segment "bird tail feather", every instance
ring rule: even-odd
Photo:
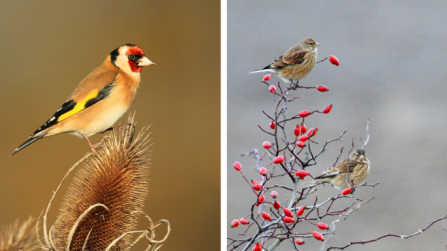
[[[316,177],[312,180],[307,182],[304,182],[303,185],[307,185],[316,183],[317,182],[326,182],[330,183],[332,179],[332,178],[341,173],[342,172],[333,172],[329,173],[326,173]]]
[[[259,69],[249,72],[248,73],[248,74],[262,72],[273,72],[273,70],[272,69],[268,69],[262,68],[263,69]]]
[[[313,179],[315,180],[319,180],[329,178],[334,177],[342,172],[333,172],[329,173],[326,173],[319,176]]]
[[[33,143],[38,140],[44,137],[48,132],[45,132],[37,136],[35,135],[31,137],[17,148],[10,156],[12,156],[18,152],[19,151]]]

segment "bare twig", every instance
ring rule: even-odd
[[[294,230],[298,223],[306,223],[314,225],[323,218],[338,216],[338,222],[343,219],[369,201],[363,201],[357,198],[350,206],[335,210],[335,201],[343,199],[352,199],[354,195],[338,195],[319,202],[316,195],[312,205],[304,207],[307,211],[305,215],[296,218],[294,223],[283,223],[285,213],[280,209],[273,209],[273,202],[267,202],[259,203],[258,199],[260,194],[264,194],[274,188],[281,188],[288,193],[283,207],[295,211],[299,210],[298,203],[303,206],[302,202],[317,192],[316,187],[323,183],[316,183],[304,188],[299,187],[299,178],[295,177],[294,172],[316,164],[318,157],[327,150],[330,143],[342,140],[347,131],[342,132],[338,137],[325,141],[320,150],[315,154],[311,150],[312,144],[320,143],[310,139],[306,139],[307,148],[300,148],[297,144],[300,136],[307,132],[302,132],[289,139],[286,124],[297,120],[304,124],[306,118],[297,115],[287,116],[288,104],[298,99],[298,97],[290,98],[290,91],[298,89],[313,89],[317,87],[305,87],[291,81],[289,86],[282,87],[278,81],[278,87],[274,97],[274,114],[263,111],[265,117],[276,124],[273,131],[264,129],[260,126],[261,131],[275,138],[271,139],[272,145],[264,154],[268,154],[270,161],[265,167],[273,166],[266,175],[261,177],[262,190],[257,192],[253,190],[253,186],[241,171],[240,173],[256,195],[256,201],[252,204],[250,212],[245,217],[253,222],[239,235],[245,236],[251,226],[257,226],[255,230],[251,229],[252,235],[246,238],[238,239],[228,238],[228,250],[234,250],[244,245],[243,250],[247,250],[256,243],[262,246],[262,250],[273,251],[285,240],[293,242],[294,250],[299,250],[293,238],[313,238],[312,232],[298,233]],[[261,168],[262,157],[259,157],[257,150],[253,148],[252,152],[241,155],[253,156],[256,160],[256,169]],[[277,178],[286,176],[290,178],[288,184],[272,184],[271,182]],[[283,156],[287,161],[274,165],[271,160],[277,156]],[[261,211],[269,212],[272,216],[271,222],[261,218]],[[354,187],[369,186],[374,187],[379,183],[373,184],[365,183]],[[330,236],[335,230],[335,222],[332,230],[322,234]],[[338,157],[332,161],[336,164],[343,152],[343,146]],[[317,110],[309,111],[309,115],[322,112]],[[317,62],[324,62],[326,58]],[[299,155],[306,154],[305,158]],[[264,84],[269,85],[265,80]]]
[[[367,137],[365,141],[362,143],[364,143],[361,149],[365,149],[364,148],[367,144],[369,140],[370,136],[369,135],[369,118],[367,121],[366,131]]]
[[[403,239],[405,239],[413,237],[422,233],[429,229],[431,226],[438,222],[447,218],[447,215],[444,216],[433,221],[426,227],[408,235],[402,235],[389,233],[376,238],[371,240],[363,241],[351,242],[344,246],[340,247],[335,247],[331,246],[326,250],[336,249],[343,250],[353,245],[364,244],[365,244],[377,241],[384,238],[391,237],[395,237]]]
[[[325,57],[325,58],[316,62],[316,63],[320,63],[323,62],[329,58],[327,57]]]

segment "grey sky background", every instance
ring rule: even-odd
[[[289,115],[304,110],[322,109],[329,104],[334,104],[331,114],[313,116],[306,120],[307,127],[319,127],[315,141],[322,143],[346,130],[345,142],[334,143],[319,160],[318,165],[308,169],[312,175],[317,175],[332,165],[329,156],[337,156],[342,145],[349,149],[353,137],[357,146],[361,145],[359,138],[365,138],[366,120],[370,119],[370,141],[365,150],[372,164],[368,183],[381,182],[376,188],[365,187],[356,191],[355,197],[366,199],[374,197],[372,201],[353,214],[345,221],[337,225],[337,229],[329,244],[335,246],[345,245],[350,241],[369,240],[388,233],[409,234],[426,227],[431,221],[447,214],[447,157],[445,153],[446,138],[447,90],[446,86],[447,74],[447,1],[420,2],[412,1],[317,1],[282,1],[228,0],[228,223],[249,213],[249,206],[254,200],[254,196],[239,174],[231,167],[234,160],[240,161],[248,178],[259,179],[253,159],[239,156],[243,152],[247,152],[254,148],[262,149],[262,142],[272,139],[257,128],[258,124],[267,128],[269,121],[261,111],[273,112],[273,99],[266,86],[260,83],[263,74],[246,74],[266,65],[304,37],[310,36],[320,43],[318,59],[334,54],[340,59],[340,66],[336,67],[327,62],[318,64],[312,73],[299,83],[306,86],[327,85],[331,91],[324,93],[301,90],[294,94],[300,98],[289,106]],[[353,246],[347,250],[444,250],[447,243],[446,232],[442,227],[442,223],[438,223],[423,234],[406,240],[387,238],[371,244]],[[339,194],[337,190],[328,185],[318,191],[320,199]],[[301,250],[318,250],[320,243],[309,238]],[[240,239],[241,228],[234,229],[228,228],[228,235]],[[285,244],[276,250],[291,250],[291,244]],[[274,77],[269,83],[276,84],[279,78]],[[346,150],[342,157],[347,157]]]

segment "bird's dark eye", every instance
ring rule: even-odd
[[[133,54],[131,54],[127,57],[130,57],[128,58],[132,60],[135,59],[135,55]]]

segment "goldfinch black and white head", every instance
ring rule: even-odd
[[[128,74],[133,74],[141,72],[143,66],[147,66],[156,64],[147,58],[144,54],[143,50],[139,47],[133,44],[126,44],[116,49],[110,53],[110,59],[112,64]]]

